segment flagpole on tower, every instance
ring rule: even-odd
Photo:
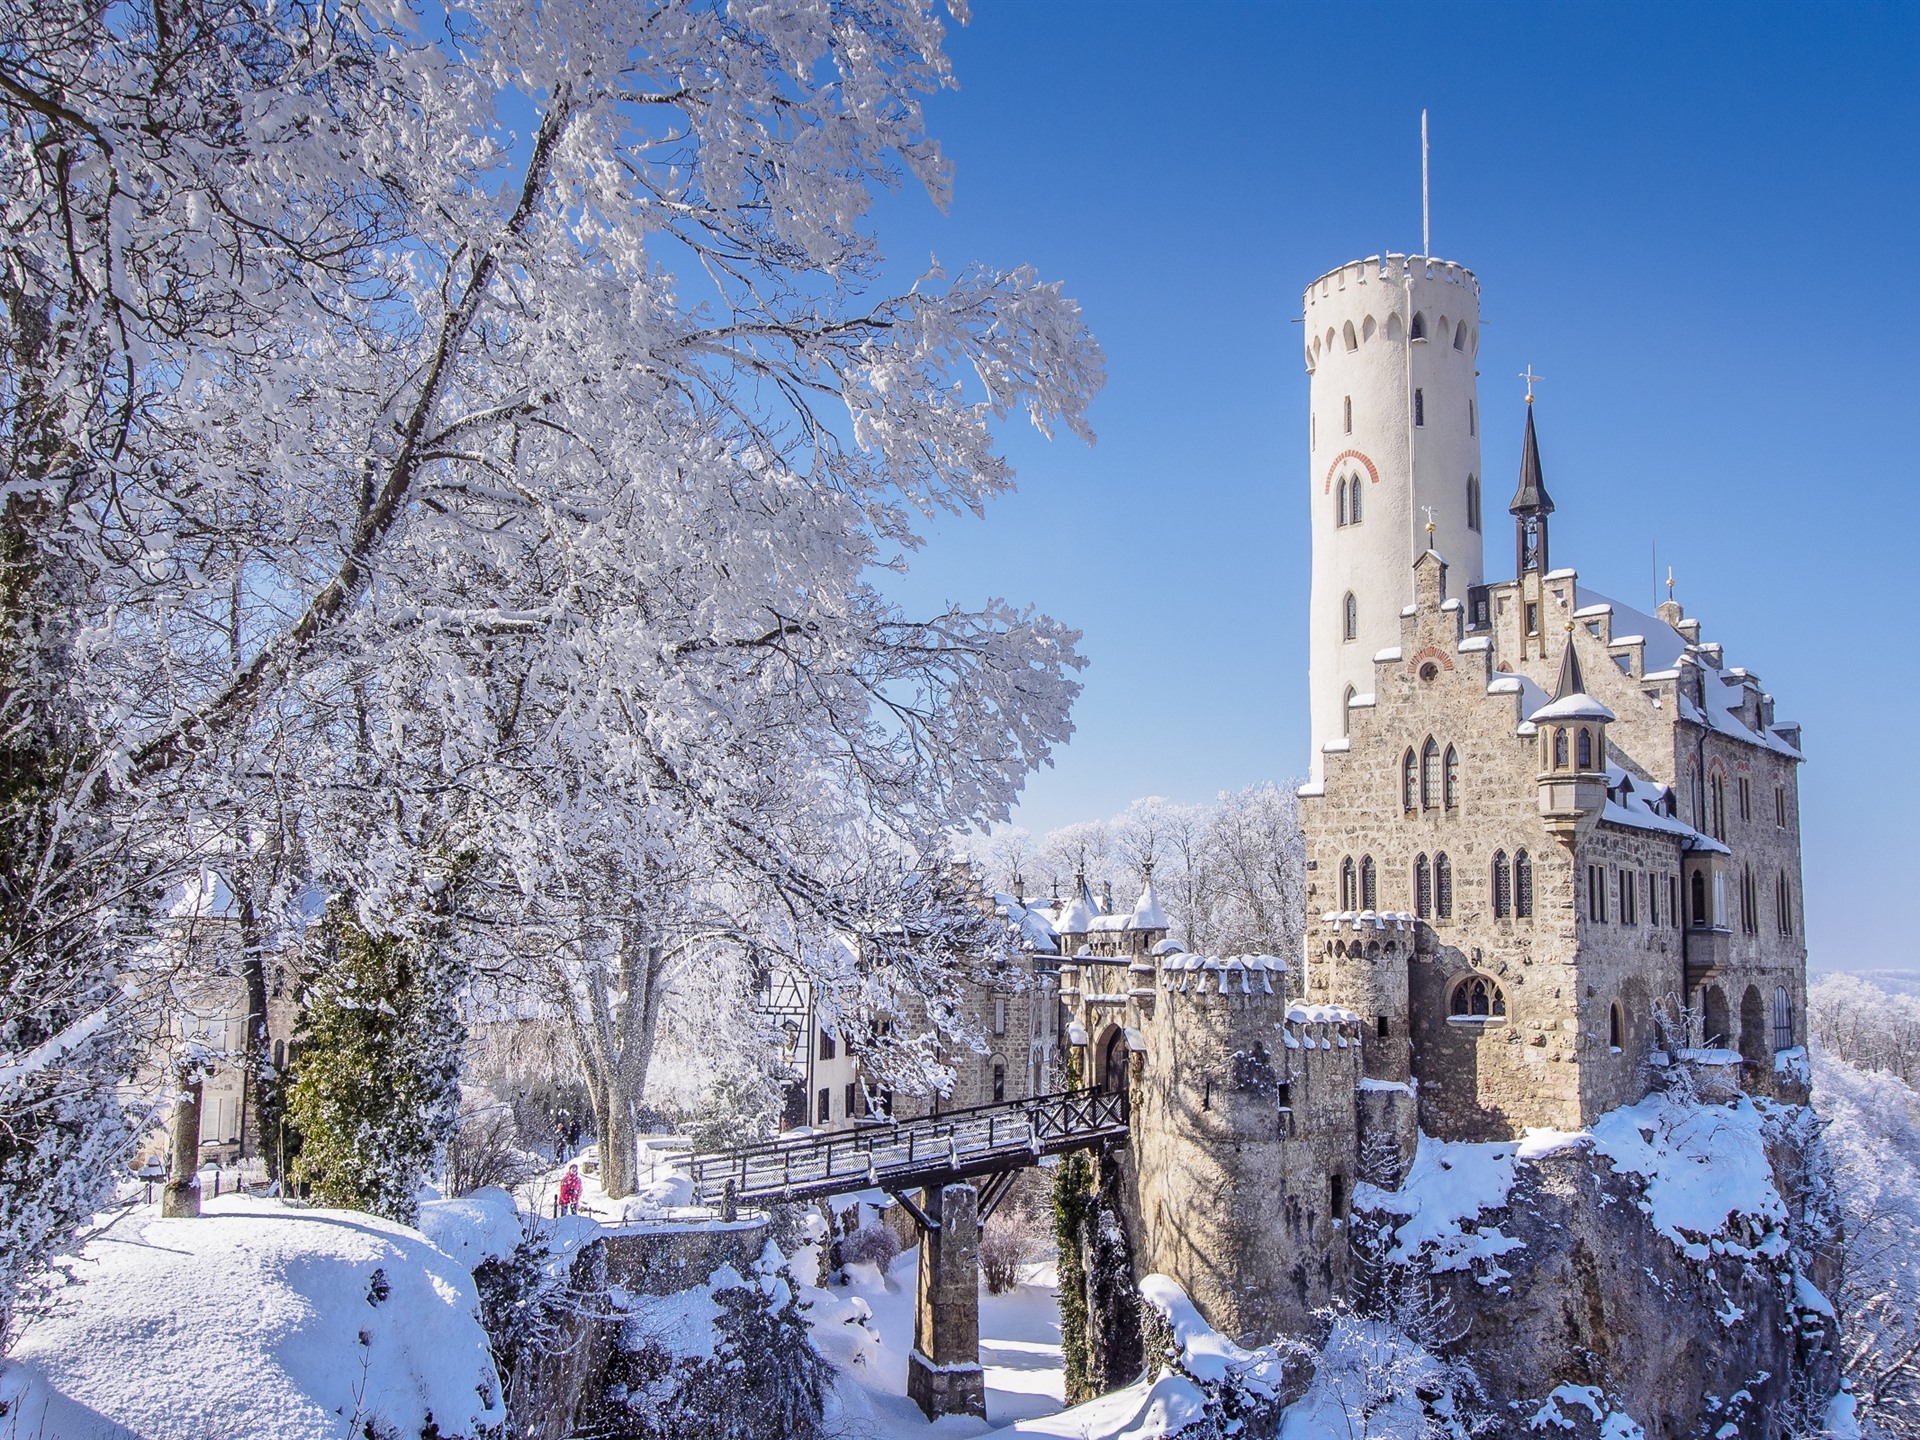
[[[1423,107],[1421,120],[1422,168],[1423,255],[1431,257],[1430,230],[1428,135],[1428,111]]]

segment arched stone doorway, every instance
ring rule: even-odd
[[[1116,1026],[1108,1034],[1101,1048],[1101,1059],[1097,1084],[1103,1091],[1120,1096],[1124,1101],[1128,1094],[1128,1078],[1129,1048],[1124,1030]]]
[[[1758,986],[1749,985],[1743,995],[1740,1008],[1740,1024],[1739,1051],[1744,1062],[1751,1066],[1761,1067],[1761,1074],[1767,1069],[1771,1053],[1769,1038],[1769,1023],[1764,1000]]]
[[[1731,1038],[1729,1008],[1725,995],[1718,985],[1708,985],[1702,993],[1702,1044],[1708,1048],[1729,1047]]]

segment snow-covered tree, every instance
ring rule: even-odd
[[[1003,817],[1022,780],[1069,732],[1076,636],[1050,619],[999,599],[922,618],[901,613],[874,580],[917,546],[921,516],[979,509],[1012,484],[992,431],[1009,416],[1082,434],[1102,363],[1073,302],[1027,269],[931,268],[906,290],[886,290],[866,216],[872,190],[910,180],[944,203],[949,171],[922,123],[923,96],[952,83],[934,0],[840,0],[796,7],[487,0],[446,12],[341,0],[267,10],[224,0],[130,3],[94,17],[52,0],[18,0],[0,37],[5,316],[9,488],[45,508],[38,543],[77,577],[63,593],[98,755],[61,774],[56,804],[123,837],[134,816],[159,819],[173,843],[147,850],[147,895],[214,842],[353,890],[367,915],[400,913],[424,855],[477,852],[477,897],[450,941],[505,973],[526,959],[496,937],[523,922],[577,968],[612,964],[641,1021],[654,1012],[643,968],[718,896],[832,985],[858,990],[861,970],[827,962],[833,934],[914,936],[895,981],[932,974],[930,937],[958,925],[956,896],[896,882],[930,870],[947,833]],[[663,878],[697,877],[700,902],[659,907]],[[932,1054],[914,1026],[900,1053]]]
[[[329,916],[334,954],[303,997],[300,1053],[289,1097],[289,1118],[303,1142],[292,1171],[321,1203],[372,1212],[410,1224],[416,1215],[419,1185],[434,1172],[459,1119],[457,1056],[465,1035],[455,1000],[466,978],[446,943],[446,925],[436,917],[376,932],[345,903],[335,903]]]

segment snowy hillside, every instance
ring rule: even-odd
[[[46,1313],[27,1322],[0,1376],[0,1438],[15,1440],[203,1440],[212,1436],[283,1440],[366,1434],[417,1436],[430,1419],[444,1437],[473,1436],[501,1421],[499,1386],[469,1273],[416,1232],[361,1213],[286,1207],[277,1202],[230,1197],[208,1201],[199,1220],[160,1220],[147,1213],[131,1215],[81,1249]]]

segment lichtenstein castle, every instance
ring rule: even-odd
[[[1797,728],[1775,720],[1772,699],[1670,600],[1652,616],[1603,597],[1550,558],[1550,499],[1529,393],[1508,515],[1516,535],[1510,575],[1502,542],[1491,578],[1483,560],[1486,492],[1478,390],[1479,282],[1458,264],[1394,254],[1340,267],[1308,286],[1304,299],[1312,553],[1310,782],[1300,789],[1310,916],[1304,957],[1189,956],[1167,935],[1149,884],[1132,914],[1102,917],[1068,901],[1034,912],[1053,931],[1068,1050],[1082,1079],[1129,1095],[1131,1143],[1101,1162],[1135,1272],[1173,1275],[1216,1327],[1242,1340],[1308,1332],[1348,1287],[1347,1214],[1357,1183],[1392,1189],[1405,1181],[1420,1139],[1499,1142],[1536,1127],[1572,1132],[1645,1095],[1671,1067],[1702,1068],[1748,1092],[1803,1099],[1805,957],[1801,920]],[[1605,1348],[1597,1299],[1550,1344]],[[1627,1209],[1602,1193],[1580,1223]],[[1474,1321],[1490,1335],[1522,1322],[1488,1312]],[[1654,1274],[1628,1240],[1613,1261]],[[1700,1405],[1699,1375],[1673,1372],[1675,1381]],[[1515,1313],[1558,1302],[1537,1291]]]

